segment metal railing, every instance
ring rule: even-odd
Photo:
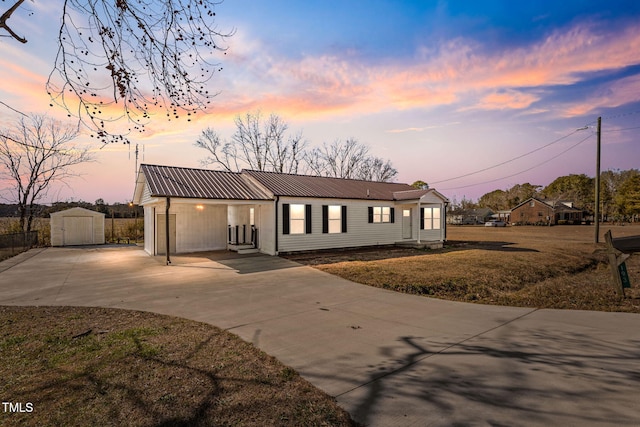
[[[4,234],[0,235],[0,259],[5,259],[27,250],[38,245],[38,231],[31,231],[20,233]]]
[[[228,243],[235,245],[246,244],[250,244],[254,247],[257,247],[258,232],[257,228],[253,225],[251,225],[249,231],[247,231],[247,225],[237,225],[233,226],[228,224]]]

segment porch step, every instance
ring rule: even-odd
[[[241,249],[237,250],[237,253],[240,254],[248,254],[259,253],[259,250],[256,248],[250,247],[252,248]]]
[[[250,244],[229,244],[228,247],[229,250],[237,252],[241,254],[250,253],[255,253],[253,252],[247,252],[253,250],[257,252],[259,251]]]

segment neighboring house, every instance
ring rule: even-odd
[[[518,225],[542,225],[573,224],[580,224],[583,219],[583,211],[574,207],[572,202],[543,200],[535,198],[530,198],[512,209],[511,212],[511,223]]]
[[[488,208],[481,208],[477,209],[460,209],[450,212],[447,216],[447,220],[449,224],[460,225],[474,225],[483,224],[493,218],[494,212]]]
[[[170,253],[179,253],[238,248],[245,244],[271,255],[286,252],[392,244],[409,241],[442,243],[445,239],[445,209],[448,199],[433,189],[418,190],[406,184],[342,179],[245,170],[239,173],[144,164],[140,166],[133,202],[144,207],[145,250],[152,255],[165,254],[168,236]]]

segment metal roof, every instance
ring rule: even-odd
[[[434,189],[422,190],[416,189],[408,184],[347,179],[246,170],[241,173],[201,169],[143,164],[140,168],[140,175],[145,178],[137,183],[134,199],[139,200],[144,182],[148,185],[151,197],[170,197],[237,200],[270,200],[277,196],[317,198],[327,198],[398,201],[419,199]]]
[[[252,177],[275,195],[279,196],[325,198],[358,199],[387,200],[396,200],[393,193],[409,191],[425,192],[421,190],[416,190],[408,184],[370,181],[302,175],[246,170],[242,172]]]
[[[269,200],[274,197],[262,189],[240,173],[200,169],[142,164],[140,168],[149,186],[151,197],[170,197],[216,199],[245,200]]]
[[[412,200],[419,199],[423,196],[432,191],[429,189],[412,189],[414,190],[398,191],[394,192],[394,199],[399,201],[404,200]]]

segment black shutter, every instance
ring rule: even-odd
[[[420,229],[423,230],[424,228],[424,208],[420,208]]]
[[[344,205],[342,206],[341,207],[341,223],[342,221],[341,227],[341,231],[342,233],[346,233],[347,231],[347,207],[348,206]]]
[[[283,211],[282,212],[282,231],[283,235],[287,235],[290,234],[290,205],[288,204],[283,204],[282,207]]]
[[[373,223],[373,212],[374,208],[372,207],[368,207],[368,223]]]
[[[390,221],[391,223],[395,223],[395,209],[396,208],[392,207],[390,209]]]
[[[328,209],[328,205],[322,205],[322,233],[328,233],[329,231],[329,226]]]
[[[305,205],[305,233],[307,234],[311,234],[312,232],[312,218],[311,220],[312,207],[310,204],[306,204],[308,205]]]

